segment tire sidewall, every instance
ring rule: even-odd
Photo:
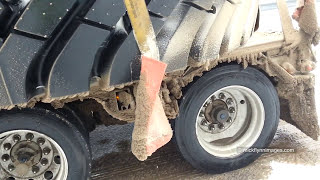
[[[235,65],[231,65],[216,69],[206,74],[191,86],[188,90],[180,104],[180,114],[176,121],[176,137],[179,148],[185,158],[194,166],[206,171],[218,172],[224,172],[246,166],[258,157],[261,153],[244,153],[237,157],[233,158],[222,158],[216,157],[208,153],[199,143],[196,133],[196,122],[198,111],[208,97],[218,90],[228,86],[238,85],[246,87],[254,91],[258,95],[262,102],[265,110],[265,122],[261,133],[257,141],[251,146],[255,148],[263,148],[267,145],[269,145],[275,133],[279,119],[279,100],[275,89],[273,85],[267,77],[256,69],[249,67],[247,69],[243,69],[239,66]]]
[[[89,146],[86,142],[83,135],[79,131],[76,127],[62,117],[49,111],[41,110],[26,110],[24,111],[20,111],[5,113],[0,114],[0,133],[2,133],[14,130],[29,130],[38,132],[47,136],[54,140],[57,144],[61,147],[65,154],[68,162],[68,180],[72,180],[75,179],[79,180],[84,179],[88,179],[90,172],[90,155]]]

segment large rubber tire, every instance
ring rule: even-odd
[[[180,114],[176,120],[175,125],[175,135],[178,147],[183,156],[193,167],[209,173],[222,173],[241,168],[246,166],[251,163],[259,157],[262,153],[243,153],[236,157],[226,158],[217,157],[209,153],[200,145],[196,132],[196,121],[199,109],[210,95],[220,89],[229,86],[235,86],[233,85],[243,86],[252,90],[258,95],[262,102],[265,112],[265,121],[260,135],[251,148],[266,148],[271,142],[275,134],[279,122],[280,110],[278,95],[271,81],[261,72],[251,67],[244,69],[239,65],[228,65],[213,70],[207,73],[188,88],[180,103]]]
[[[64,151],[68,164],[68,171],[67,180],[86,180],[90,178],[91,166],[91,155],[89,142],[87,132],[84,131],[84,128],[78,128],[82,125],[77,124],[78,122],[73,119],[68,120],[63,116],[60,115],[60,113],[54,113],[51,111],[39,108],[32,108],[34,109],[14,110],[8,111],[4,111],[0,113],[0,134],[11,131],[16,130],[28,130],[43,134],[54,140],[62,149]]]

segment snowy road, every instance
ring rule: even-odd
[[[130,147],[131,133],[133,128],[132,124],[120,126],[113,126],[107,127],[101,126],[91,133],[92,152],[94,158],[92,179],[232,179],[285,179],[319,179],[320,163],[320,142],[317,142],[306,136],[293,126],[281,121],[276,135],[272,143],[271,148],[284,148],[295,149],[295,153],[270,153],[264,155],[252,164],[245,168],[220,175],[208,175],[194,169],[186,162],[182,159],[173,142],[171,142],[155,154],[145,162],[139,162],[130,152]],[[262,15],[261,16],[261,24],[260,29],[264,31],[281,31],[280,22],[276,7],[275,0],[264,0],[261,6]],[[320,90],[320,78],[316,79],[316,90],[319,100]],[[295,0],[288,0],[288,4],[290,8],[290,13],[294,10],[295,4]],[[315,72],[319,78],[320,76],[320,69],[319,67]],[[318,4],[318,12],[320,12],[320,0],[317,0]],[[318,47],[318,59],[320,59],[320,47]]]

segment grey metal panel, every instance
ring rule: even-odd
[[[132,63],[137,61],[138,60],[139,62],[140,55],[139,57],[139,52],[133,33],[131,33],[127,38],[120,48],[112,64],[110,79],[110,85],[116,85],[128,82],[130,82],[134,79],[133,77],[135,72],[131,71],[139,68],[132,68]]]
[[[45,37],[49,37],[55,29],[62,19],[74,5],[78,1],[76,0],[33,0],[28,6],[15,26],[15,29],[19,30],[40,36]]]
[[[149,3],[148,8],[149,10],[155,13],[165,17],[168,17],[176,6],[178,4],[179,0],[153,0]]]
[[[89,91],[89,79],[96,53],[105,38],[109,35],[109,31],[108,31],[91,26],[83,24],[78,27],[78,28],[71,38],[66,46],[58,57],[50,75],[49,81],[50,93],[51,97],[58,97],[80,93],[84,92]]]
[[[110,26],[114,26],[125,13],[126,11],[123,0],[96,0],[96,1],[85,17],[85,19],[87,19],[93,21]]]
[[[4,80],[6,84],[11,97],[12,103],[15,104],[26,103],[28,100],[26,96],[25,86],[26,82],[26,76],[28,68],[31,62],[40,48],[44,43],[41,41],[22,36],[14,34],[11,34],[7,39],[0,51],[0,66],[2,70]]]

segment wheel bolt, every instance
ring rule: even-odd
[[[35,174],[37,174],[39,172],[40,168],[37,166],[33,166],[32,168],[32,172]]]
[[[208,127],[208,128],[210,131],[215,129],[213,124],[210,124]]]
[[[219,96],[220,99],[224,99],[225,98],[225,94],[224,93],[220,93]]]
[[[233,103],[233,100],[230,98],[229,97],[226,101],[226,103],[230,105],[231,104]]]
[[[223,124],[219,124],[218,128],[219,126],[219,129],[224,129],[225,128]]]
[[[229,110],[230,113],[234,113],[235,112],[235,108],[234,107],[230,107]]]
[[[21,140],[21,136],[16,134],[16,135],[13,136],[13,141],[16,142],[17,142]]]
[[[200,112],[199,116],[202,117],[204,117],[204,113],[202,112]]]
[[[45,158],[41,160],[41,165],[46,166],[48,164],[48,160]]]
[[[47,147],[43,149],[43,153],[44,155],[48,155],[49,154],[51,150]]]
[[[39,145],[43,145],[45,143],[45,139],[43,138],[39,138],[38,137],[37,142]]]
[[[204,107],[208,107],[209,103],[207,101],[204,105]]]
[[[8,170],[11,171],[13,171],[15,169],[14,165],[10,164],[8,166]]]
[[[26,136],[27,141],[31,141],[34,137],[35,136],[31,133],[27,133]]]
[[[11,144],[10,143],[6,143],[5,145],[4,143],[4,149],[7,151],[11,149]]]
[[[5,162],[9,160],[10,156],[8,154],[4,154],[1,159],[3,159],[1,160]]]
[[[229,123],[231,123],[232,122],[232,118],[230,118],[226,121]]]
[[[206,120],[202,120],[201,123],[202,126],[206,125],[207,120],[206,122]]]

